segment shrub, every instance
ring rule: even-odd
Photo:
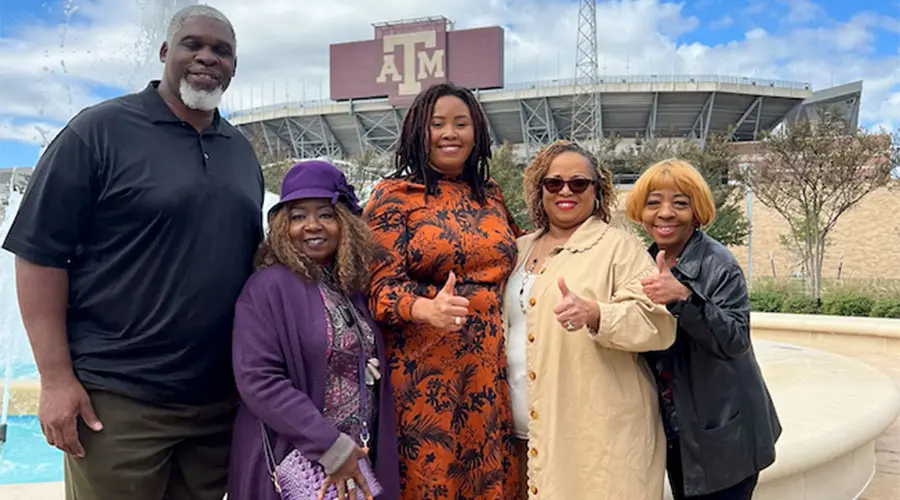
[[[870,316],[872,317],[889,318],[900,319],[900,298],[889,298],[887,299],[882,299],[875,302],[871,309]]]
[[[867,296],[852,294],[842,294],[823,298],[823,314],[844,316],[863,317],[869,316],[875,302],[873,298]]]
[[[767,312],[780,312],[784,301],[784,295],[773,291],[751,291],[749,294],[750,306],[752,311]]]
[[[878,280],[846,279],[844,280],[826,280],[822,288],[821,314],[855,317],[874,317],[900,319],[900,280]],[[817,314],[816,299],[806,294],[802,283],[789,279],[760,278],[754,281],[749,296],[751,311],[760,312],[777,312],[799,314]]]
[[[816,298],[805,295],[798,294],[786,297],[782,305],[781,312],[795,314],[817,314],[817,307]]]

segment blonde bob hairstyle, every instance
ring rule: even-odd
[[[698,170],[689,163],[680,159],[670,158],[656,163],[643,172],[635,184],[626,201],[626,216],[635,223],[642,223],[642,213],[648,198],[652,192],[665,189],[670,189],[689,197],[695,221],[701,227],[706,227],[712,222],[716,215],[714,198],[708,184]]]

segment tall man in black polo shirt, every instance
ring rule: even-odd
[[[234,303],[252,268],[252,259],[261,236],[263,183],[259,164],[249,142],[217,113],[218,102],[235,72],[236,39],[230,21],[216,9],[193,5],[174,15],[160,53],[165,75],[141,92],[116,98],[81,111],[55,138],[40,159],[3,248],[16,254],[17,287],[22,315],[41,376],[40,423],[49,443],[65,451],[68,500],[221,500],[225,490],[232,421],[236,396],[230,364],[230,338]]]

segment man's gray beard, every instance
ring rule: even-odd
[[[196,89],[190,85],[186,79],[182,78],[180,85],[180,96],[182,101],[188,108],[203,111],[214,111],[218,106],[224,93],[224,89],[220,86],[212,90],[206,90]]]

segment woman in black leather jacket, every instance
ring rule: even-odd
[[[665,351],[644,354],[656,378],[668,445],[667,470],[675,499],[750,500],[760,472],[775,461],[775,443],[781,432],[781,426],[754,354],[750,336],[749,302],[744,275],[736,260],[727,248],[705,234],[700,228],[709,224],[716,214],[710,189],[699,172],[686,162],[671,158],[653,165],[638,179],[627,201],[627,216],[642,225],[655,242],[649,249],[659,268],[659,274],[645,278],[642,283],[644,292],[654,302],[666,305],[678,321],[676,343]]]

